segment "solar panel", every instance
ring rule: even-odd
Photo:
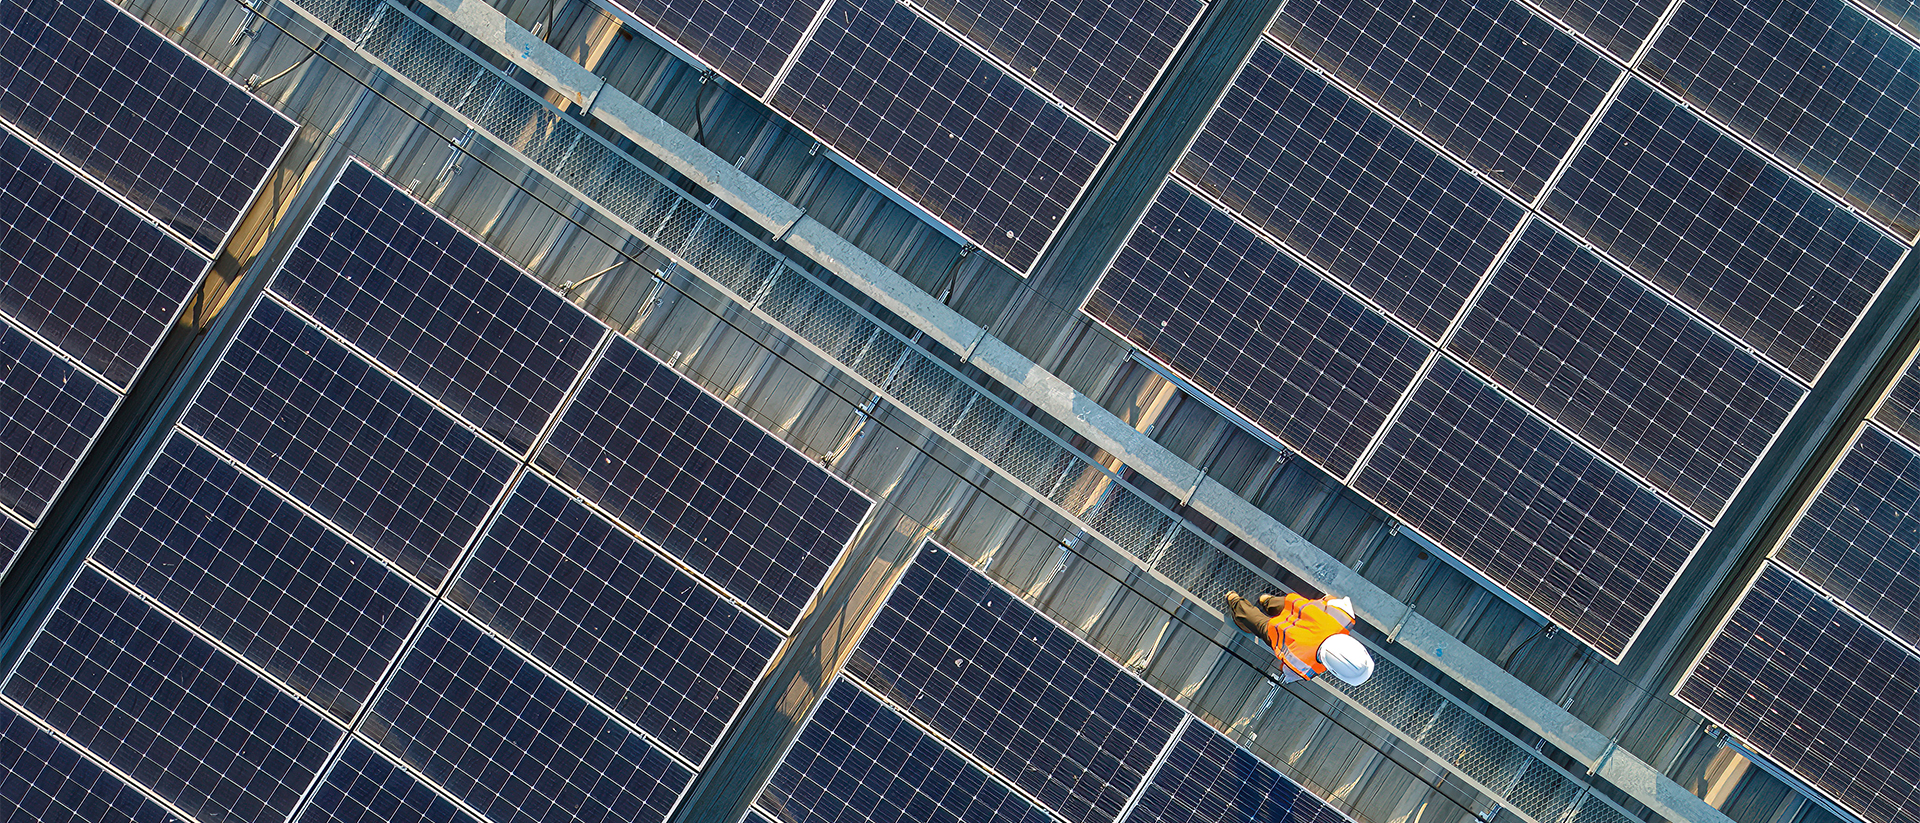
[[[6,706],[0,704],[0,797],[6,798],[14,807],[6,812],[6,819],[47,823],[173,823],[177,820],[163,807],[98,766]]]
[[[208,265],[208,261],[10,133],[0,132],[0,310],[115,384],[116,389],[125,390],[174,321]]]
[[[823,3],[818,0],[618,0],[622,6],[758,98],[766,94],[788,56],[793,53]]]
[[[1910,820],[1920,815],[1920,718],[1910,706],[1920,687],[1920,658],[1777,566],[1768,563],[1674,693],[1753,748],[1873,823]]]
[[[1809,383],[1818,375],[1903,252],[1901,245],[1637,79],[1629,80],[1545,202],[1544,209],[1674,299],[1697,310]]]
[[[294,123],[106,0],[33,0],[0,6],[0,115],[208,252],[220,247],[294,133]]]
[[[898,581],[848,662],[845,670],[1045,804],[1064,819],[1081,823],[1112,820],[1119,814],[1185,716],[1181,708],[1051,620],[951,554],[931,547],[920,552]]]
[[[621,337],[614,337],[538,455],[539,466],[784,629],[793,626],[871,505],[844,482]]]
[[[1681,4],[1643,60],[1644,71],[1697,106],[1872,215],[1909,241],[1920,231],[1920,112],[1920,48],[1844,0],[1706,0]]]
[[[773,774],[757,802],[769,819],[783,823],[917,823],[924,821],[1008,821],[1012,823],[1051,823],[1052,817],[891,710],[872,695],[842,678],[835,679]]]
[[[183,417],[183,425],[429,584],[436,585],[485,517],[515,468],[515,461],[273,300],[261,299]]]
[[[1269,31],[1347,83],[1529,201],[1539,192],[1620,73],[1619,67],[1517,2],[1482,4],[1466,0],[1420,3],[1409,0],[1317,0],[1284,4]]]
[[[1272,820],[1293,823],[1344,823],[1348,817],[1203,722],[1189,722],[1125,819],[1125,823],[1265,823]]]
[[[947,24],[979,48],[1014,70],[1015,74],[1046,90],[1110,136],[1119,136],[1205,5],[1201,0],[1128,0],[1112,3],[1087,3],[1056,0],[929,0],[916,4],[920,11]]]
[[[1869,0],[1866,5],[1904,29],[1911,35],[1920,37],[1920,3],[1913,0]]]
[[[0,505],[26,521],[36,524],[86,453],[119,400],[117,392],[91,378],[68,361],[6,323],[0,321]]]
[[[1874,426],[1865,426],[1784,541],[1775,549],[1775,558],[1878,624],[1883,631],[1920,646],[1920,454]]]
[[[418,388],[464,415],[472,423],[520,452],[528,450],[590,357],[606,327],[360,163],[348,164],[272,283],[274,291]]]
[[[1663,0],[1541,0],[1540,6],[1567,27],[1584,34],[1623,62],[1631,61],[1641,45],[1651,33],[1669,4]]]
[[[312,798],[302,809],[295,823],[464,823],[479,823],[453,803],[413,777],[355,737],[349,740],[325,779],[314,791]]]
[[[82,570],[22,658],[4,693],[72,740],[188,812],[204,819],[284,819],[323,764],[343,731],[88,566]]]
[[[1714,520],[1796,406],[1805,389],[1544,222],[1537,221],[1530,225],[1471,309],[1448,348],[1634,472],[1642,480],[1669,493],[1707,521]]]
[[[430,603],[430,595],[185,436],[173,435],[93,551],[94,560],[279,679],[282,685],[332,712],[342,724],[351,720]]]
[[[663,820],[693,777],[691,772],[473,625],[446,608],[436,609],[361,729],[396,758],[406,762],[491,819],[524,821],[613,820],[653,823]]]
[[[32,531],[27,525],[10,516],[0,515],[0,575],[4,575],[23,548]]]
[[[1087,302],[1086,311],[1336,475],[1345,476],[1386,421],[1400,395],[1410,387],[1430,349],[1412,335],[1219,211],[1175,180],[1169,180]]]
[[[526,476],[504,505],[449,594],[449,599],[690,761],[704,761],[780,646],[780,635],[553,486],[534,476]]]
[[[1620,657],[1706,533],[1705,527],[1443,357],[1414,391],[1400,416],[1357,477],[1355,487],[1608,657]]]
[[[771,98],[772,104],[828,144],[1017,270],[1026,271],[1033,264],[1113,144],[907,7],[889,0],[844,0],[833,5]]]
[[[1890,431],[1914,443],[1920,443],[1920,364],[1910,364],[1885,397],[1879,409],[1874,412],[1873,419]]]
[[[1397,127],[1264,40],[1259,44],[1178,167],[1179,173],[1207,194],[1437,340],[1521,218],[1522,208]]]

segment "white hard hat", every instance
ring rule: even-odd
[[[1374,670],[1374,661],[1365,646],[1348,634],[1335,634],[1322,641],[1317,652],[1318,661],[1333,674],[1351,685],[1360,685],[1368,679]]]

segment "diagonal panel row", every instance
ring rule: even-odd
[[[476,814],[494,819],[665,819],[783,645],[781,629],[742,604],[767,585],[812,596],[870,504],[764,431],[630,346],[614,361],[593,361],[607,330],[356,162],[348,165],[297,246],[315,253],[294,257],[245,314],[177,428],[166,438],[0,691],[33,722],[67,736],[47,757],[71,758],[73,745],[135,780],[138,791],[105,774],[83,790],[44,770],[28,777],[20,795],[56,797],[69,818],[114,799],[151,795],[202,820],[355,819],[364,814]],[[748,534],[686,559],[526,466],[553,420],[619,418],[611,376],[597,393],[585,377],[635,372],[659,392],[640,419],[658,422],[656,442],[692,444],[691,452],[633,469],[675,491],[681,475],[751,512],[755,493],[796,508],[788,519],[840,537],[794,549],[786,531]],[[677,505],[672,523],[705,538],[722,508],[698,496],[696,515]],[[113,690],[151,681],[175,684],[145,703]],[[336,318],[322,328],[290,303],[296,295]],[[730,461],[722,484],[690,454]],[[644,522],[658,500],[621,509]],[[564,447],[549,451],[560,466],[581,456]],[[791,568],[754,564],[767,557],[793,561]],[[136,649],[110,638],[152,637]],[[513,431],[528,433],[524,447],[504,442]]]

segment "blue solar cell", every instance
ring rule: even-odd
[[[1771,562],[1762,569],[1743,598],[1674,693],[1752,747],[1871,822],[1890,823],[1920,818],[1920,716],[1911,705],[1920,689],[1920,658]]]
[[[272,283],[274,291],[427,394],[453,408],[478,427],[522,453],[530,448],[593,352],[606,327],[358,162],[347,165]]]
[[[0,115],[209,252],[219,248],[295,131],[294,123],[107,0],[27,0],[0,5]]]
[[[693,776],[691,772],[470,623],[444,607],[436,611],[374,706],[362,730],[389,752],[491,819],[520,821],[601,820],[653,823],[663,820]]]
[[[1443,357],[1414,391],[1401,414],[1356,479],[1355,487],[1607,656],[1620,657],[1706,533],[1704,526]]]
[[[749,809],[747,813],[743,816],[741,823],[771,823],[767,818],[755,809]],[[783,823],[791,823],[791,821],[783,821]]]
[[[1920,48],[1845,0],[1708,0],[1680,4],[1641,64],[1646,73],[1789,164],[1812,175],[1837,196],[1850,200],[1909,242],[1920,229],[1920,69]]]
[[[780,644],[780,635],[549,483],[528,475],[505,503],[450,592],[449,599],[689,760],[702,762],[746,698]]]
[[[1459,310],[1520,219],[1524,209],[1419,141],[1269,43],[1260,43],[1177,168],[1195,186],[1436,340]]]
[[[614,338],[538,456],[537,464],[785,629],[793,625],[871,505],[851,487],[621,337]]]
[[[1424,343],[1192,193],[1177,180],[1169,180],[1089,299],[1086,311],[1336,475],[1344,476],[1359,458],[1431,351]]]
[[[285,687],[332,711],[342,723],[350,721],[431,601],[429,595],[292,505],[184,436],[172,437],[92,553],[95,560],[273,675]]]
[[[177,823],[165,807],[123,782],[11,709],[0,705],[0,797],[8,801],[0,811],[0,821],[12,823]]]
[[[9,516],[0,515],[0,575],[4,575],[23,548],[32,531],[27,525]]]
[[[1012,823],[1051,823],[1052,817],[888,708],[876,698],[844,679],[835,679],[775,771],[757,803],[777,823],[924,823],[928,821],[1008,821]]]
[[[1865,426],[1784,541],[1776,549],[1774,558],[1874,621],[1883,631],[1920,646],[1920,453],[1873,426]]]
[[[1874,420],[1912,443],[1920,444],[1920,362],[1910,366],[1896,382],[1874,415]]]
[[[1448,348],[1623,465],[1647,483],[1669,493],[1707,521],[1714,520],[1793,411],[1805,390],[1797,383],[1542,221],[1532,223],[1481,293]]]
[[[832,6],[772,97],[772,104],[834,148],[1018,270],[1025,271],[1035,262],[1113,143],[902,4],[889,0],[843,0]]]
[[[787,58],[794,52],[824,0],[618,0],[622,6],[757,97],[765,95]]]
[[[1146,775],[1185,714],[1175,704],[1033,608],[947,552],[931,547],[920,552],[896,585],[846,666],[849,672],[1050,807],[1063,818],[1080,823],[1113,820]]]
[[[1618,66],[1517,2],[1477,3],[1470,0],[1313,0],[1284,4],[1269,30],[1318,64],[1527,200],[1534,198],[1604,98],[1621,71]]]
[[[9,133],[0,133],[0,310],[125,390],[176,318],[206,268],[207,260]]]
[[[438,583],[479,526],[514,470],[513,459],[269,298],[260,300],[181,423],[432,586]]]
[[[1701,312],[1729,332],[1812,383],[1904,251],[1897,242],[1639,80],[1630,78],[1543,205],[1545,210],[1674,299]]]
[[[6,323],[0,322],[0,504],[29,522],[38,522],[91,446],[121,396],[89,376],[63,358]]]
[[[324,781],[316,788],[310,801],[303,808],[295,823],[479,823],[452,803],[356,738],[350,739]]]
[[[1264,823],[1275,820],[1290,823],[1344,823],[1349,819],[1324,801],[1203,722],[1188,723],[1132,809],[1124,823]]]
[[[1199,0],[1128,0],[1092,3],[1069,0],[927,0],[916,4],[920,11],[945,23],[1023,77],[1045,89],[1109,135],[1119,136],[1205,5]]]
[[[1568,27],[1587,36],[1623,62],[1630,61],[1657,24],[1660,17],[1669,4],[1666,0],[1540,0],[1541,7]]]
[[[327,758],[343,731],[93,569],[86,566],[38,634],[5,687],[5,694],[73,740],[183,809],[205,819],[285,819]]]

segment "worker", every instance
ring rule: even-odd
[[[1268,594],[1260,595],[1258,607],[1242,598],[1237,592],[1227,592],[1227,601],[1236,624],[1254,635],[1264,637],[1281,662],[1282,682],[1311,678],[1323,672],[1330,672],[1348,684],[1363,684],[1373,672],[1374,662],[1366,647],[1350,634],[1354,618],[1352,601],[1346,597],[1310,599],[1291,593],[1281,597]]]

